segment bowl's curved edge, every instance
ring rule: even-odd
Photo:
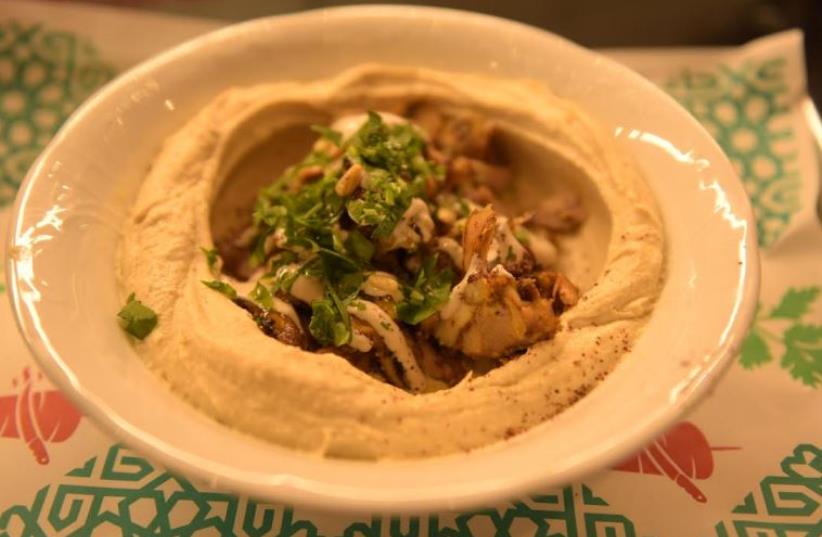
[[[700,124],[672,98],[640,75],[615,61],[583,48],[563,38],[528,25],[487,15],[451,9],[410,6],[371,5],[328,8],[252,20],[213,31],[180,44],[126,71],[98,90],[71,115],[29,170],[16,197],[8,233],[7,274],[10,301],[17,325],[29,349],[44,372],[89,417],[115,439],[130,445],[174,470],[199,477],[211,486],[225,487],[237,492],[315,508],[352,513],[366,513],[384,511],[415,513],[445,509],[461,509],[502,501],[533,492],[536,488],[560,486],[616,463],[643,447],[690,410],[716,383],[738,352],[745,332],[753,321],[760,280],[759,257],[752,208],[737,178],[741,204],[737,208],[747,222],[742,267],[735,311],[727,325],[728,333],[737,333],[738,337],[727,340],[712,353],[711,367],[705,369],[696,381],[684,386],[675,404],[654,414],[621,447],[596,460],[561,474],[526,478],[500,488],[498,482],[457,495],[445,488],[402,501],[382,498],[374,494],[367,498],[353,489],[339,492],[347,496],[329,494],[308,483],[286,483],[274,489],[264,484],[206,471],[169,445],[165,450],[156,447],[163,441],[137,433],[113,416],[111,410],[78,387],[57,353],[42,344],[49,339],[36,326],[36,313],[27,309],[20,294],[18,270],[15,261],[15,239],[21,230],[23,205],[35,185],[38,169],[49,157],[61,140],[100,100],[112,95],[132,79],[149,72],[156,66],[169,62],[209,41],[217,41],[255,26],[285,19],[294,21],[300,18],[393,15],[436,17],[450,16],[480,24],[504,25],[545,38],[549,37],[567,47],[596,58],[611,69],[618,70],[674,107],[707,139],[733,177],[737,177],[720,147]]]

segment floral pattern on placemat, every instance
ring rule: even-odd
[[[50,30],[39,24],[27,24],[12,20],[0,21],[0,207],[9,204],[30,165],[70,113],[95,90],[114,76],[114,69],[99,58],[96,48],[88,41],[68,32]]]
[[[746,62],[737,68],[722,64],[715,69],[697,70],[686,69],[663,83],[663,87],[695,116],[717,140],[734,165],[745,185],[756,213],[759,242],[764,247],[772,245],[783,233],[800,206],[799,193],[800,183],[794,134],[788,122],[789,107],[786,101],[788,89],[785,79],[786,60],[782,56],[757,62]]]
[[[169,473],[123,447],[115,444],[105,453],[88,461],[67,473],[61,481],[41,488],[29,505],[15,505],[0,514],[0,537],[37,537],[55,534],[88,535],[191,535],[212,528],[220,535],[261,536],[265,535],[321,537],[317,522],[302,517],[292,508],[265,504],[223,493],[200,489],[187,480]],[[425,517],[371,517],[344,522],[340,537],[467,537],[489,535],[512,535],[542,537],[637,537],[632,520],[617,512],[585,485],[575,485],[515,502],[502,509],[478,509],[453,516],[433,515]]]
[[[773,361],[778,355],[780,367],[784,369],[795,379],[811,387],[822,387],[822,325],[812,323],[808,318],[808,314],[813,304],[819,296],[821,290],[817,285],[803,288],[789,288],[784,294],[778,304],[771,308],[759,305],[753,326],[743,343],[739,360],[743,367],[752,369]]]

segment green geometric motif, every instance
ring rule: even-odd
[[[33,161],[71,112],[97,88],[112,78],[115,72],[111,66],[100,61],[94,47],[89,43],[68,32],[44,30],[40,24],[25,24],[13,21],[0,21],[0,208],[10,203],[25,174]]]
[[[425,517],[393,517],[371,516],[366,519],[341,521],[339,531],[319,527],[319,522],[298,516],[293,508],[261,504],[249,499],[196,488],[189,481],[168,473],[116,444],[103,457],[95,457],[70,472],[59,482],[40,489],[30,506],[16,505],[0,513],[0,537],[38,537],[56,534],[77,535],[222,535],[296,537],[459,537],[488,536],[503,537],[532,535],[536,537],[637,537],[634,525],[629,519],[617,513],[585,485],[568,486],[556,492],[534,496],[499,509],[478,509],[455,515],[432,515]]]
[[[786,60],[780,57],[758,62],[749,61],[736,68],[721,65],[711,70],[699,71],[687,70],[666,82],[663,87],[696,117],[716,139],[730,159],[744,183],[755,211],[760,245],[769,246],[778,239],[800,207],[799,196],[800,181],[797,164],[797,152],[789,122],[787,96],[788,89],[785,79]]]
[[[91,477],[93,471],[95,467],[97,458],[93,457],[87,461],[82,465],[68,472],[66,475],[72,477]]]
[[[62,482],[40,489],[30,507],[15,506],[0,515],[0,537],[30,537],[51,535],[56,533],[76,535],[192,535],[209,529],[212,535],[271,535],[274,529],[274,508],[249,500],[241,500],[229,494],[198,490],[187,480],[156,469],[146,460],[135,456],[119,446],[113,446],[107,453],[103,463],[99,464],[96,457],[68,473]]]
[[[802,288],[789,288],[776,306],[766,314],[761,304],[758,307],[753,326],[743,342],[740,355],[740,363],[746,370],[760,366],[773,360],[772,348],[783,349],[779,365],[789,372],[793,378],[811,387],[822,386],[822,325],[811,324],[805,318],[820,293],[820,288],[816,286]]]
[[[715,524],[716,537],[820,537],[822,533],[822,449],[811,444],[799,444],[792,453],[781,462],[781,474],[768,476],[761,480],[759,489],[746,495],[742,502],[732,510],[731,516],[726,520]]]

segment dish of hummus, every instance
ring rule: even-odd
[[[364,459],[420,458],[478,449],[515,436],[553,417],[589,392],[628,354],[651,314],[664,281],[665,236],[656,204],[638,169],[615,141],[578,107],[535,82],[381,65],[362,65],[323,81],[274,83],[224,91],[164,143],[142,185],[124,229],[117,260],[118,276],[126,302],[118,317],[145,363],[185,400],[224,425],[280,445],[325,456]]]

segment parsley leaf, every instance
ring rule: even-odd
[[[806,288],[789,288],[786,292],[777,306],[776,305],[770,314],[770,318],[798,319],[806,314],[811,305],[820,293],[819,287],[808,287]]]
[[[270,275],[274,276],[272,290],[275,292],[279,291],[290,292],[291,287],[298,277],[303,274],[308,274],[312,262],[309,262],[295,269],[287,268],[281,271],[275,271]]]
[[[329,345],[340,346],[345,344],[350,340],[351,336],[350,325],[347,325],[333,299],[329,298],[325,298],[320,300],[316,300],[311,304],[312,310],[312,314],[309,326],[309,330],[313,337],[322,345]]]
[[[371,260],[375,252],[375,247],[373,243],[361,233],[355,229],[350,231],[344,243],[346,250],[350,252],[355,258],[361,262],[366,263]]]
[[[425,183],[428,178],[443,179],[445,174],[441,168],[426,160],[423,151],[426,143],[411,124],[387,125],[378,114],[369,111],[368,119],[352,138],[346,151],[348,160],[365,166],[368,180],[363,182],[364,192],[360,198],[349,200],[346,205],[347,214],[360,226],[373,226],[372,236],[379,238],[388,237],[414,198],[425,195]]]
[[[353,161],[369,166],[385,170],[393,175],[403,175],[410,177],[421,174],[438,175],[434,165],[425,160],[423,153],[425,142],[413,126],[407,123],[388,126],[376,112],[369,111],[367,120],[354,135],[347,150],[347,156]]]
[[[219,256],[215,248],[208,248],[201,247],[200,249],[206,258],[209,269],[214,274],[218,273],[217,264],[219,260]]]
[[[270,291],[266,286],[259,282],[257,282],[249,297],[267,310],[271,310],[273,307],[273,297]]]
[[[405,290],[405,300],[397,305],[397,317],[407,323],[413,325],[418,324],[436,312],[439,307],[448,300],[454,276],[453,272],[450,268],[440,271],[436,271],[437,254],[426,259],[413,285]]]
[[[135,297],[135,293],[131,293],[128,298],[126,304],[118,313],[118,321],[121,327],[127,332],[138,339],[142,340],[150,334],[156,326],[158,321],[158,317],[154,311],[140,302]]]
[[[376,169],[369,171],[369,180],[362,197],[348,201],[346,206],[348,214],[355,223],[362,226],[375,226],[371,236],[382,238],[389,236],[410,205],[413,199],[422,193],[422,180],[415,182],[409,182],[396,178],[385,171]]]
[[[425,196],[425,183],[432,178],[444,180],[444,169],[424,157],[425,140],[410,124],[387,125],[378,114],[370,112],[367,120],[348,140],[342,140],[341,132],[315,125],[312,130],[346,150],[344,156],[332,156],[322,151],[312,151],[298,164],[290,168],[272,184],[262,190],[258,196],[253,215],[253,223],[257,232],[250,253],[252,266],[262,265],[269,257],[265,245],[272,232],[278,234],[277,246],[264,277],[271,279],[252,291],[251,298],[262,304],[270,294],[280,290],[288,290],[300,275],[317,279],[324,286],[324,298],[313,303],[309,330],[320,344],[339,346],[351,340],[351,322],[346,308],[357,297],[377,248],[371,239],[389,236],[415,197]],[[342,198],[336,192],[335,187],[347,165],[358,164],[366,168],[360,196]],[[204,284],[233,297],[218,281]],[[284,266],[298,264],[297,270],[281,270]],[[308,175],[300,173],[312,167]],[[427,307],[421,302],[413,307]],[[352,222],[360,227],[352,229]]]
[[[313,131],[317,133],[322,137],[330,141],[336,145],[336,146],[341,147],[343,142],[342,137],[342,133],[333,129],[320,125],[311,125],[310,128]]]
[[[297,255],[291,251],[284,251],[271,258],[268,267],[268,272],[263,276],[266,278],[274,277],[276,275],[280,268],[294,263],[298,261]]]
[[[743,341],[740,351],[740,360],[743,367],[747,369],[751,369],[771,361],[773,358],[770,350],[765,340],[760,332],[754,328],[746,337]]]
[[[201,281],[204,285],[222,294],[230,299],[234,300],[238,296],[237,292],[230,284],[217,280],[213,280],[209,281]]]
[[[262,250],[266,237],[276,229],[282,229],[285,237],[285,248],[292,249],[316,250],[317,246],[333,248],[333,230],[343,211],[343,201],[333,189],[338,177],[333,173],[305,186],[296,192],[265,193],[258,197],[255,213],[256,224],[260,230],[255,249],[259,256],[263,256]]]
[[[781,366],[789,371],[794,378],[811,387],[816,387],[822,380],[822,325],[795,324],[786,330],[783,337],[786,351],[781,360]]]

